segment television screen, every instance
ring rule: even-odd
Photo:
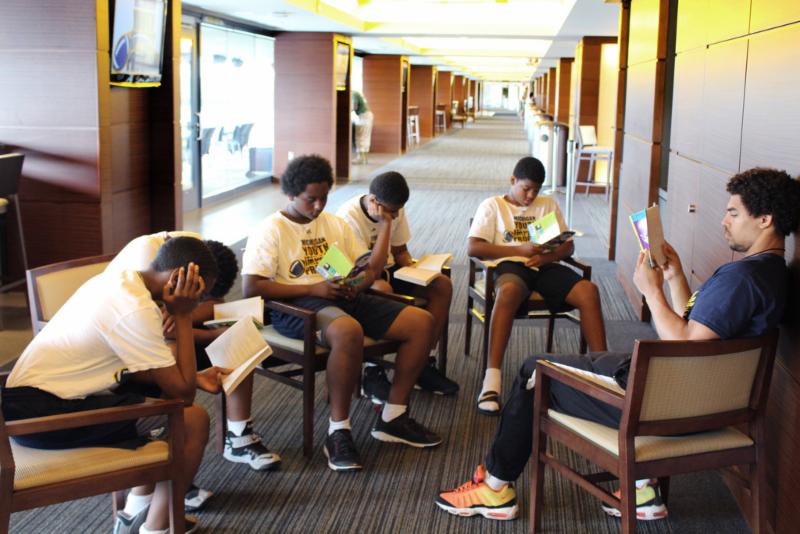
[[[350,44],[339,42],[337,44],[335,60],[335,75],[336,91],[345,91],[347,88],[347,80],[349,71],[350,57]]]
[[[115,0],[111,49],[111,85],[131,87],[154,87],[160,85],[163,48],[166,18],[166,0]]]

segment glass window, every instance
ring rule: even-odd
[[[202,131],[207,132],[212,128],[211,141],[201,156],[202,182],[202,195],[204,199],[238,188],[260,178],[266,178],[272,174],[272,158],[274,146],[274,39],[221,27],[203,24],[200,33],[200,114]]]

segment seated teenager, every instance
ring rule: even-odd
[[[738,174],[727,183],[727,191],[731,194],[722,223],[724,235],[731,249],[745,255],[742,259],[724,264],[692,294],[678,256],[672,247],[665,244],[666,264],[652,269],[644,253],[639,255],[633,281],[648,303],[659,338],[666,340],[709,340],[761,336],[778,325],[785,307],[788,288],[788,274],[784,258],[786,236],[797,231],[800,220],[800,183],[781,171],[757,168]],[[486,466],[479,465],[472,479],[457,489],[441,493],[436,501],[439,507],[458,515],[480,515],[496,519],[513,519],[518,513],[515,492],[511,484],[522,472],[531,454],[535,367],[539,358],[602,375],[614,377],[622,388],[626,386],[631,354],[609,353],[605,352],[582,355],[551,355],[529,358],[521,368],[503,412],[498,430],[486,459]],[[550,394],[553,409],[614,428],[619,426],[622,412],[555,381]],[[645,520],[660,519],[667,515],[656,480],[637,480],[637,518]],[[668,283],[672,305],[668,303],[663,287],[664,280]],[[609,515],[620,516],[618,509],[602,505]]]
[[[230,461],[247,464],[255,470],[272,470],[280,464],[280,456],[264,446],[259,435],[254,432],[250,418],[252,399],[253,377],[252,372],[227,399],[227,430],[223,456]],[[216,261],[219,270],[215,282],[192,312],[194,338],[196,347],[197,368],[201,370],[212,366],[205,352],[205,347],[224,332],[226,328],[205,329],[202,322],[213,319],[213,306],[224,301],[238,274],[238,263],[232,250],[218,241],[205,240]],[[182,236],[202,239],[198,233],[184,231],[161,232],[138,237],[131,241],[112,259],[105,272],[120,272],[124,270],[144,270],[152,263],[162,245],[169,239]],[[201,509],[212,495],[210,491],[198,488],[193,484],[188,491],[185,504],[187,511],[195,511]],[[164,334],[169,339],[174,339],[174,318],[164,309]]]
[[[520,306],[529,299],[532,292],[541,293],[552,313],[577,307],[580,312],[581,329],[590,351],[606,351],[606,341],[598,289],[594,284],[581,278],[575,271],[556,262],[573,255],[574,244],[570,239],[552,251],[530,241],[528,224],[554,211],[562,231],[567,229],[556,200],[551,197],[539,195],[545,176],[544,166],[537,158],[523,157],[516,165],[510,180],[511,186],[507,194],[488,198],[480,204],[469,232],[468,255],[485,259],[495,259],[510,256],[522,256],[530,259],[524,264],[510,261],[500,263],[495,270],[495,303],[489,327],[488,363],[477,405],[478,411],[488,415],[499,415],[501,392],[501,366],[516,313]]]
[[[380,231],[361,286],[355,287],[335,281],[326,281],[315,268],[331,244],[336,244],[352,261],[369,251],[343,219],[323,211],[333,180],[332,166],[323,157],[312,155],[296,158],[290,163],[281,178],[281,188],[290,201],[286,208],[266,218],[249,237],[243,259],[243,289],[245,295],[284,300],[316,311],[322,342],[330,348],[326,376],[330,402],[330,425],[324,448],[329,467],[334,470],[354,470],[362,467],[351,436],[349,414],[351,400],[361,368],[364,336],[401,341],[394,367],[394,381],[388,398],[370,434],[376,439],[419,447],[430,447],[440,444],[441,438],[409,417],[407,410],[410,393],[427,360],[433,328],[433,317],[425,310],[408,306],[363,292],[381,275],[388,251],[390,216],[379,209]],[[274,327],[284,336],[303,338],[303,324],[301,319],[272,310],[271,316]]]
[[[404,207],[409,197],[409,188],[401,173],[390,171],[377,176],[371,181],[368,195],[362,195],[352,198],[339,208],[337,215],[347,221],[354,232],[372,249],[377,238],[379,225],[378,208],[392,217],[391,228],[390,249],[386,263],[388,281],[382,278],[375,281],[372,287],[379,291],[424,297],[428,303],[426,308],[434,317],[434,328],[431,350],[435,347],[443,332],[449,312],[452,295],[452,283],[448,277],[439,274],[428,286],[421,286],[397,279],[393,275],[398,268],[413,265],[413,258],[406,245],[411,237]],[[457,393],[459,385],[441,374],[435,365],[437,359],[433,355],[417,380],[417,387],[436,394],[447,395]],[[362,383],[363,393],[378,403],[385,403],[391,386],[382,367],[368,362],[365,368]]]
[[[193,479],[201,460],[208,437],[209,418],[203,407],[193,404],[196,387],[215,394],[220,390],[220,375],[228,371],[212,367],[200,373],[196,371],[191,314],[207,286],[213,286],[218,271],[214,257],[203,242],[193,238],[177,237],[165,243],[150,266],[142,271],[125,270],[114,273],[101,273],[82,285],[31,342],[17,361],[2,392],[2,411],[8,421],[143,402],[145,394],[184,400],[183,486],[185,490]],[[146,440],[140,437],[135,420],[15,437],[24,446],[47,449],[59,449],[94,446],[128,447],[141,445]],[[166,533],[169,527],[169,484],[163,481],[155,486],[134,488],[124,511],[118,514],[115,532]],[[156,301],[162,301],[175,321],[176,341],[174,351],[167,346],[162,331],[162,314]],[[187,533],[195,528],[196,522],[188,521]]]

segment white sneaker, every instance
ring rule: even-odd
[[[255,470],[271,470],[277,468],[281,461],[280,456],[276,453],[272,452],[264,446],[259,435],[253,431],[252,422],[248,422],[242,435],[238,436],[230,430],[226,432],[223,456],[226,460],[236,463],[245,463]]]

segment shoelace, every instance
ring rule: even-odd
[[[454,489],[453,492],[458,493],[464,493],[470,491],[479,487],[480,483],[472,480],[466,482],[460,486]]]
[[[347,438],[349,437],[343,432],[335,432],[332,437],[334,452],[334,454],[338,456],[343,452],[347,452],[351,448],[350,444],[351,440]]]

